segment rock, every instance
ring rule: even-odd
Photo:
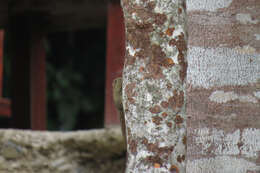
[[[88,173],[120,173],[124,172],[126,154],[126,150],[120,128],[111,128],[107,129],[70,132],[45,132],[16,130],[0,130],[0,151],[1,155],[0,160],[0,172],[41,173]]]

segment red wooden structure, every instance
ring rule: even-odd
[[[0,30],[0,116],[4,116],[10,118],[12,128],[40,130],[46,130],[46,85],[45,52],[43,44],[43,39],[46,34],[54,30],[60,30],[84,28],[86,23],[90,26],[102,26],[107,16],[107,57],[105,115],[105,125],[113,125],[119,123],[118,117],[112,101],[112,83],[113,79],[121,75],[123,66],[124,48],[124,36],[123,15],[119,1],[113,2],[98,1],[94,3],[87,1],[82,1],[78,4],[73,0],[69,0],[65,2],[61,1],[56,3],[52,1],[47,1],[39,4],[29,1],[25,4],[21,1],[14,1],[12,10],[9,10],[9,13],[14,13],[8,18],[8,3],[0,2],[0,27],[7,28],[11,38],[12,45],[11,49],[12,55],[12,94],[11,101],[2,97],[3,75],[3,51],[4,31]],[[49,13],[54,5],[55,13]],[[97,16],[92,14],[96,12]],[[32,13],[32,8],[35,11]]]
[[[108,6],[108,10],[107,33],[107,47],[106,70],[106,89],[105,94],[106,92],[105,109],[105,125],[112,125],[119,124],[119,121],[115,107],[113,104],[112,95],[112,81],[117,77],[118,77],[122,76],[122,72],[124,60],[125,38],[124,26],[123,19],[123,13],[119,2],[115,2],[113,3],[109,3]]]
[[[4,30],[0,30],[0,116],[9,117],[10,117],[11,113],[10,105],[10,101],[9,100],[2,97],[3,78],[3,52],[4,36]]]

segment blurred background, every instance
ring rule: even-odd
[[[44,1],[38,0],[16,1],[0,1],[0,128],[11,128],[41,130],[54,130],[63,131],[85,129],[101,128],[110,126],[119,125],[119,120],[112,99],[112,83],[114,79],[122,75],[123,64],[124,62],[125,38],[123,15],[119,0],[100,0],[96,1],[88,0],[79,1],[69,0]]]
[[[60,32],[56,32],[49,34],[44,40],[47,64],[46,63],[47,83],[47,130],[61,130],[65,131],[70,130],[100,128],[104,127],[104,105],[105,91],[106,45],[106,28],[90,29],[76,31]],[[10,98],[11,94],[11,53],[8,52],[9,39],[8,32],[5,33],[4,52],[4,62],[3,93],[3,97]]]

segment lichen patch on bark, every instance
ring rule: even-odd
[[[154,0],[121,0],[125,18],[126,36],[126,61],[123,74],[123,97],[126,116],[126,123],[127,129],[131,129],[131,133],[128,133],[128,147],[129,151],[135,151],[129,153],[127,168],[127,172],[151,172],[155,171],[164,172],[173,172],[184,173],[185,169],[186,141],[184,144],[182,139],[186,136],[185,95],[185,82],[187,66],[186,56],[187,48],[187,39],[185,21],[186,21],[185,0],[162,0],[158,1]]]

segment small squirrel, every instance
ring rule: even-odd
[[[119,114],[119,115],[121,126],[122,133],[126,143],[126,136],[125,119],[123,107],[122,98],[122,78],[120,77],[114,80],[112,85],[113,89],[113,98],[114,104]]]

